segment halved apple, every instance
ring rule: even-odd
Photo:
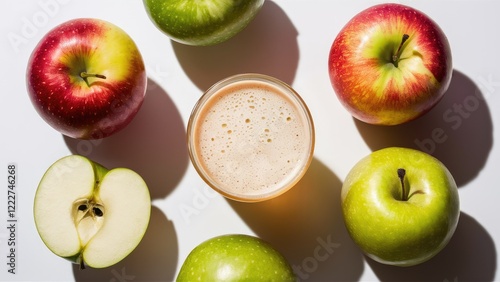
[[[34,200],[34,217],[37,230],[43,242],[54,254],[79,264],[83,269],[85,265],[95,268],[103,268],[116,264],[133,251],[143,238],[149,223],[151,210],[151,200],[148,187],[142,177],[132,170],[125,168],[117,168],[109,170],[85,157],[77,155],[70,155],[55,162],[46,172],[40,182]]]

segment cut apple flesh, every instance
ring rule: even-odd
[[[105,209],[103,217],[104,222],[99,230],[87,244],[83,253],[83,259],[89,266],[96,267],[105,267],[119,261],[125,257],[138,245],[146,231],[149,222],[151,209],[151,202],[148,188],[142,178],[138,174],[128,169],[122,168],[118,168],[110,171],[104,176],[98,193],[99,199]]]
[[[57,255],[67,258],[76,263],[85,264],[91,267],[98,268],[106,267],[114,264],[126,257],[140,242],[148,226],[151,208],[151,202],[148,188],[142,178],[136,173],[131,170],[123,168],[108,170],[84,157],[73,155],[59,160],[50,167],[41,180],[35,197],[34,208],[35,223],[40,236],[49,249]]]
[[[34,216],[37,229],[42,239],[49,249],[59,256],[66,257],[71,257],[79,254],[82,248],[74,217],[76,213],[74,204],[76,200],[92,198],[96,184],[96,176],[92,163],[83,158],[75,157],[66,157],[53,164],[47,171],[40,182],[35,196],[34,209]]]

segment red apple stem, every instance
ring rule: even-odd
[[[96,74],[84,72],[81,72],[80,75],[83,79],[90,77],[94,77],[104,79],[106,79],[106,76],[100,74]]]
[[[405,177],[406,173],[405,169],[401,168],[397,170],[397,173],[401,183],[402,193],[402,201],[407,201],[408,199],[405,183]]]
[[[392,63],[397,67],[398,67],[399,57],[400,59],[402,48],[405,42],[409,39],[409,35],[407,34],[403,34],[401,42],[398,48],[396,53],[392,56]]]

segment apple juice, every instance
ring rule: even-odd
[[[290,86],[274,78],[257,74],[243,74],[230,77],[215,84],[200,98],[191,115],[188,126],[188,137],[190,157],[200,176],[213,188],[228,198],[248,202],[254,202],[272,198],[283,193],[293,186],[304,174],[312,159],[314,147],[314,131],[312,119],[307,107],[301,98]]]

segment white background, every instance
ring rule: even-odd
[[[500,137],[494,126],[500,126],[500,74],[499,3],[494,1],[401,1],[425,12],[439,24],[448,36],[453,51],[454,71],[450,89],[437,107],[417,121],[397,127],[374,127],[356,121],[342,108],[331,87],[327,71],[327,59],[331,44],[342,26],[354,15],[379,1],[327,1],[298,0],[268,1],[253,22],[241,33],[229,41],[215,47],[195,48],[174,43],[156,29],[146,14],[141,0],[115,1],[38,0],[34,1],[2,1],[0,5],[1,106],[0,174],[7,175],[7,164],[13,162],[18,166],[17,201],[17,251],[15,276],[7,272],[7,181],[0,182],[0,239],[0,280],[7,281],[169,281],[174,280],[183,260],[196,245],[213,236],[231,233],[254,234],[270,242],[288,258],[291,264],[302,269],[301,277],[309,281],[432,281],[496,281],[497,245],[500,240],[500,227],[498,219],[498,176],[500,164],[500,148],[493,142]],[[275,200],[258,204],[243,204],[229,201],[211,191],[198,176],[189,161],[185,141],[185,128],[192,108],[204,90],[220,79],[240,72],[259,72],[277,77],[292,85],[302,96],[311,110],[316,126],[316,147],[314,160],[303,180],[291,191]],[[418,148],[417,143],[432,137],[432,132],[440,128],[448,137],[445,142],[436,144],[432,153],[446,164],[457,180],[461,201],[461,216],[457,231],[449,245],[431,261],[414,268],[393,268],[374,263],[363,256],[347,235],[340,212],[339,194],[343,179],[357,161],[374,150],[390,146],[404,146]],[[107,20],[121,27],[134,39],[143,55],[148,72],[149,84],[144,104],[137,116],[127,128],[111,137],[96,141],[79,141],[64,137],[49,126],[39,117],[29,100],[25,86],[25,70],[29,54],[45,33],[58,24],[77,17],[93,17]],[[52,254],[41,241],[35,228],[32,212],[33,197],[39,181],[46,169],[57,159],[73,153],[85,155],[109,167],[123,166],[131,168],[143,175],[150,188],[154,206],[149,230],[136,251],[121,263],[106,269],[80,271],[68,262]],[[453,115],[460,123],[451,123],[442,117],[445,113]],[[468,109],[461,116],[456,107]],[[331,246],[324,250],[325,241]]]

